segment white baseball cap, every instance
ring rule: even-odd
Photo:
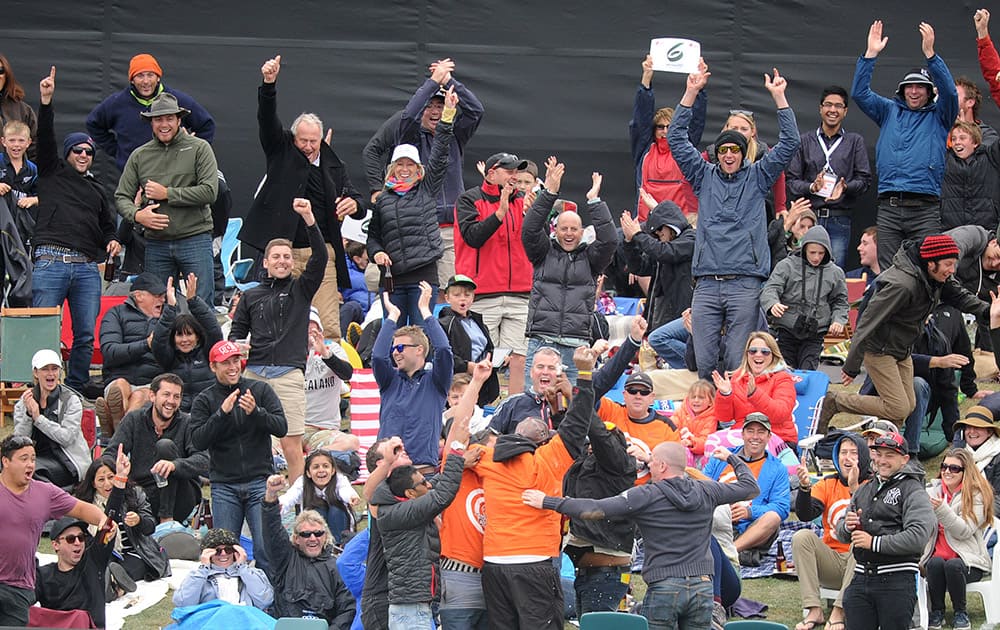
[[[50,349],[40,349],[32,356],[31,364],[33,369],[40,369],[49,365],[56,365],[62,368],[62,360],[60,355],[56,352]]]
[[[408,158],[415,162],[417,165],[421,165],[418,149],[413,144],[401,144],[395,147],[390,160],[393,163],[402,158]]]

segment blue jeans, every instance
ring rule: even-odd
[[[852,226],[851,225],[851,218],[848,214],[841,216],[831,216],[819,218],[819,225],[823,226],[827,231],[829,235],[831,243],[831,253],[837,265],[843,268],[847,261],[848,251],[850,244]]]
[[[410,603],[408,604],[389,604],[389,630],[433,630],[435,626],[432,619],[430,603]]]
[[[92,359],[95,328],[100,309],[102,286],[97,263],[64,263],[60,261],[39,260],[35,264],[32,277],[33,307],[49,307],[62,306],[64,300],[68,301],[72,319],[73,343],[69,359],[66,382],[71,387],[79,390],[90,380],[89,371]]]
[[[210,233],[205,233],[175,240],[167,240],[147,239],[145,254],[145,270],[158,276],[165,282],[169,277],[184,278],[189,273],[193,273],[198,277],[197,294],[209,305],[214,305],[214,266],[212,250],[212,238]]]
[[[685,359],[687,342],[690,336],[683,324],[683,318],[677,318],[655,329],[648,337],[648,341],[655,352],[661,358],[673,369],[687,369]]]
[[[531,383],[531,369],[533,362],[533,356],[540,348],[545,347],[551,348],[556,350],[560,353],[562,364],[568,380],[575,386],[576,383],[578,371],[573,360],[573,356],[577,346],[569,346],[545,341],[538,337],[530,337],[528,340],[525,370],[525,383]],[[581,340],[580,345],[590,345],[586,340]]]
[[[710,549],[712,553],[714,569],[713,584],[713,596],[719,599],[724,607],[729,608],[741,595],[741,581],[732,564],[725,555],[716,539],[712,537],[710,541]]]
[[[439,611],[442,630],[488,630],[489,620],[482,588],[481,574],[447,570],[441,570],[441,601]]]
[[[702,630],[710,628],[713,608],[713,595],[712,582],[710,576],[696,576],[683,578],[667,578],[650,584],[642,604],[642,615],[648,620],[650,630],[672,630],[676,628],[682,630]]]
[[[717,369],[723,329],[725,333],[723,360],[725,370],[736,370],[741,363],[749,334],[758,328],[760,317],[759,295],[762,285],[762,279],[749,276],[741,276],[728,280],[718,280],[711,276],[702,276],[697,279],[692,301],[692,335],[699,378],[710,379],[712,371]]]
[[[326,511],[325,518],[335,542],[338,546],[342,544],[343,532],[350,527],[350,518],[343,510],[335,506],[329,506]]]
[[[416,284],[405,284],[403,285],[396,285],[390,295],[390,302],[396,306],[401,312],[397,326],[413,325],[421,326],[424,320],[419,309],[420,286]],[[438,285],[431,285],[432,292],[429,307],[433,314],[438,292]]]
[[[577,617],[589,612],[616,611],[621,600],[625,595],[628,589],[628,584],[622,582],[622,575],[630,572],[631,567],[627,565],[619,567],[578,567],[574,585]]]
[[[214,526],[234,533],[239,536],[245,518],[249,526],[253,543],[253,553],[256,567],[268,571],[268,560],[263,539],[261,504],[265,493],[266,479],[262,477],[250,481],[235,483],[211,483],[211,495],[213,503]]]

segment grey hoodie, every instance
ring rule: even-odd
[[[780,329],[793,330],[797,319],[801,314],[817,319],[819,332],[824,334],[831,323],[846,324],[848,319],[848,304],[846,282],[843,270],[835,264],[830,253],[831,249],[830,237],[823,226],[814,226],[806,232],[801,242],[801,248],[778,263],[762,289],[760,300],[762,308],[769,314],[772,307],[779,302],[790,307],[782,316],[773,320],[773,325]],[[825,248],[826,253],[821,263],[814,267],[806,260],[805,251],[808,244],[818,244]],[[805,290],[805,298],[803,301],[803,286]]]
[[[714,509],[719,505],[749,500],[757,496],[759,490],[756,480],[747,465],[732,453],[727,460],[737,475],[736,483],[695,480],[685,476],[674,477],[632,488],[619,495],[603,499],[545,497],[543,507],[572,517],[600,520],[607,518],[627,518],[637,524],[644,539],[645,559],[642,574],[647,585],[669,577],[713,575],[714,571],[709,542]]]

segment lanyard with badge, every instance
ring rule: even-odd
[[[838,180],[836,173],[834,172],[830,163],[831,156],[841,143],[844,137],[842,133],[828,149],[819,128],[817,128],[816,133],[819,142],[819,146],[826,158],[826,162],[822,172],[823,178],[823,185],[816,194],[824,198],[829,198],[832,194]]]

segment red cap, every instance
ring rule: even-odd
[[[242,354],[240,347],[234,342],[222,340],[216,343],[211,349],[209,356],[210,362],[215,363],[221,362],[234,356],[238,356]]]
[[[925,236],[919,250],[921,259],[928,261],[934,261],[949,258],[959,258],[960,254],[960,250],[954,240],[950,236],[943,234]]]

